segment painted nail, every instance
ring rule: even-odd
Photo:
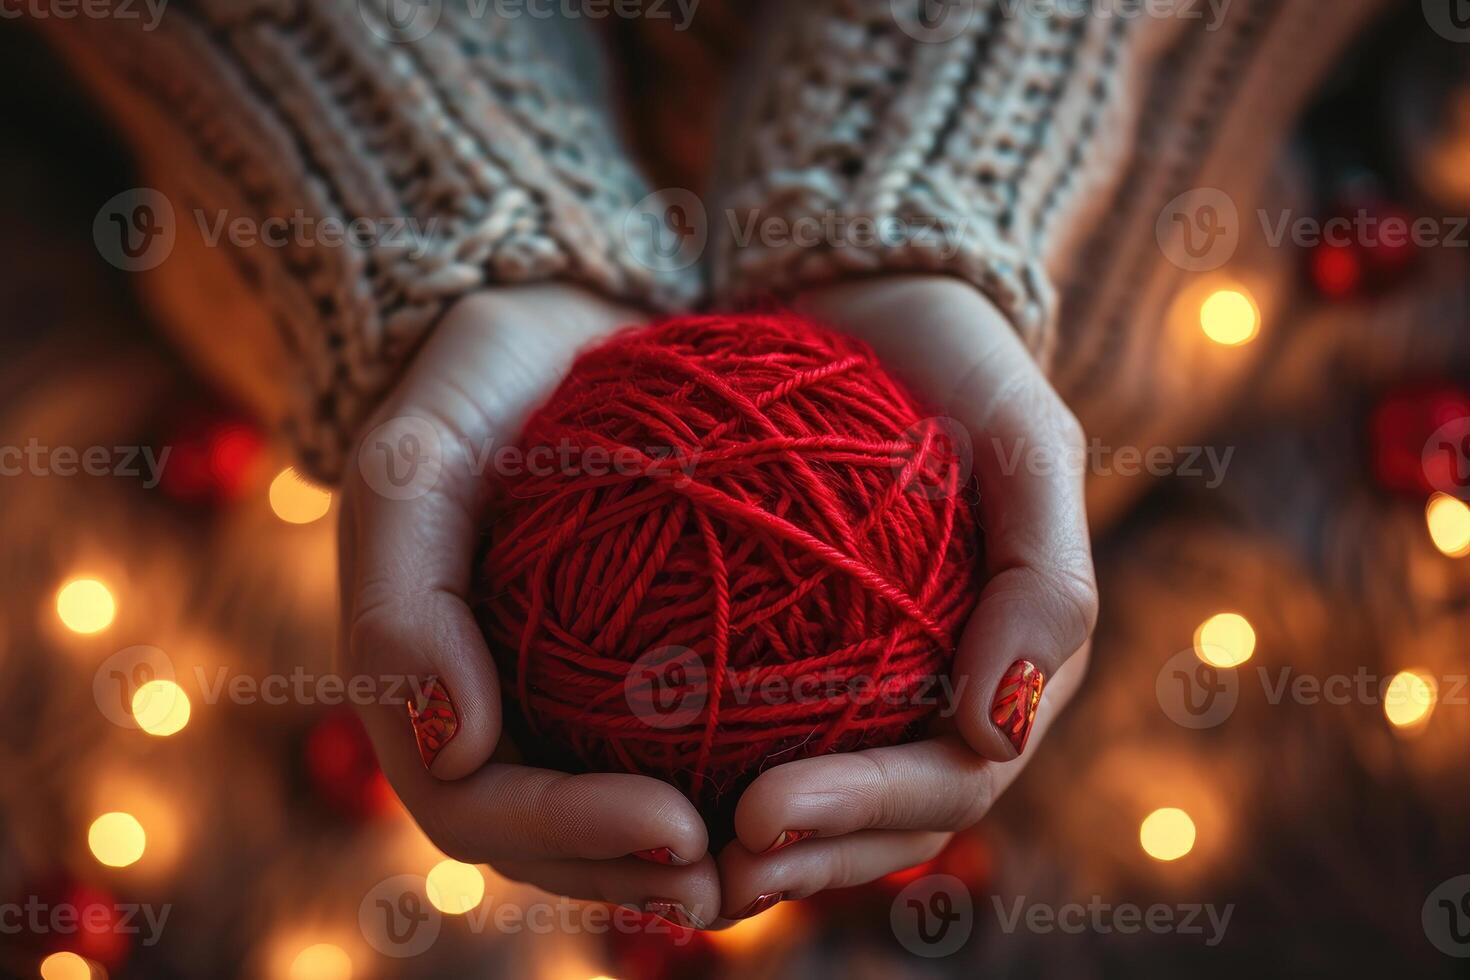
[[[762,894],[740,912],[732,916],[731,919],[738,920],[753,917],[767,911],[785,899],[785,892],[774,892]]]
[[[633,857],[661,865],[672,866],[687,866],[690,862],[678,856],[668,846],[649,849],[639,850],[632,852]]]
[[[458,721],[453,704],[445,687],[438,679],[431,679],[424,687],[421,694],[422,708],[418,699],[410,698],[407,703],[408,714],[424,766],[429,769],[442,749],[457,733]]]
[[[700,930],[705,929],[705,924],[686,909],[681,903],[670,900],[655,898],[646,902],[644,906],[645,913],[652,915],[685,929]]]
[[[1031,661],[1019,660],[1011,666],[1001,680],[992,705],[991,716],[994,723],[1007,737],[1015,748],[1018,755],[1023,752],[1035,719],[1045,680],[1043,672]]]
[[[769,854],[813,837],[817,834],[817,830],[784,830],[776,839],[763,853]]]

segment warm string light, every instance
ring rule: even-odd
[[[350,980],[353,970],[351,958],[342,948],[330,943],[319,943],[302,949],[291,962],[288,975],[289,980]]]
[[[1463,558],[1470,554],[1470,506],[1457,498],[1444,493],[1435,493],[1426,506],[1426,521],[1430,536],[1436,548],[1450,558]]]
[[[271,508],[277,517],[286,523],[297,524],[309,524],[325,516],[331,507],[332,493],[306,480],[294,468],[288,467],[280,472],[271,483],[268,494]]]
[[[132,814],[124,812],[108,812],[96,818],[89,829],[88,842],[90,850],[99,862],[110,867],[126,867],[136,863],[143,856],[146,846],[146,834],[140,822]]]
[[[1256,635],[1252,626],[1246,618],[1237,613],[1227,612],[1212,616],[1199,626],[1194,636],[1194,650],[1200,660],[1215,667],[1229,669],[1241,666],[1252,657],[1256,644]]]
[[[157,679],[138,686],[131,701],[132,714],[140,729],[153,736],[168,737],[180,731],[188,724],[191,714],[191,704],[186,692],[172,680]]]
[[[1194,846],[1196,838],[1196,827],[1191,817],[1182,809],[1171,807],[1156,809],[1141,822],[1139,835],[1142,848],[1150,857],[1163,862],[1178,860],[1190,853]]]
[[[1391,725],[1399,729],[1417,729],[1427,724],[1437,702],[1437,684],[1433,676],[1426,672],[1415,670],[1404,670],[1394,676],[1385,690],[1383,705],[1385,716]]]
[[[86,635],[98,633],[110,626],[116,616],[116,602],[109,588],[102,581],[92,578],[75,578],[62,585],[56,595],[56,612],[64,626],[75,633]]]
[[[452,915],[462,915],[478,907],[484,898],[485,890],[485,879],[477,867],[447,858],[435,865],[426,876],[426,892],[431,904],[442,913]]]
[[[769,949],[782,936],[793,934],[799,926],[800,907],[797,903],[782,902],[760,915],[739,921],[729,928],[702,934],[710,943],[728,955],[735,956]]]
[[[92,980],[105,974],[94,970],[94,964],[74,952],[58,952],[47,956],[41,963],[39,970],[42,980]]]
[[[1242,286],[1217,289],[1202,302],[1199,313],[1199,322],[1202,330],[1209,339],[1222,346],[1240,346],[1250,342],[1258,335],[1261,324],[1260,311],[1253,297]]]

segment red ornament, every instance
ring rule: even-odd
[[[351,710],[346,708],[332,711],[315,724],[308,734],[305,745],[305,765],[313,787],[318,796],[344,816],[363,821],[387,812],[393,807],[394,795],[378,764],[372,745],[361,722]]]
[[[1333,211],[1322,223],[1322,237],[1308,253],[1309,273],[1314,286],[1328,300],[1341,301],[1388,289],[1400,283],[1416,262],[1420,251],[1415,235],[1415,219],[1404,210],[1375,195],[1356,195]]]
[[[936,708],[935,687],[978,594],[978,528],[968,501],[967,434],[931,419],[860,342],[792,316],[694,317],[619,335],[582,356],[549,404],[529,419],[522,442],[524,469],[505,476],[485,565],[483,619],[512,696],[539,740],[591,770],[628,770],[666,779],[701,804],[733,800],[742,785],[765,767],[827,752],[900,742],[913,736]]]
[[[164,461],[160,484],[165,493],[177,501],[194,504],[224,504],[240,498],[249,487],[251,476],[263,457],[265,441],[257,427],[241,419],[212,412],[197,413],[170,435],[165,444],[169,454]]]
[[[155,920],[152,924],[142,909],[134,908],[130,914],[109,891],[67,875],[56,875],[27,883],[23,889],[13,894],[7,905],[11,912],[7,925],[12,927],[6,937],[13,953],[23,950],[39,959],[57,952],[71,952],[100,965],[109,971],[116,971],[128,961],[135,935],[146,935],[156,927],[157,908],[149,909]],[[136,932],[126,931],[119,926],[130,924]]]
[[[1384,489],[1421,499],[1437,490],[1462,495],[1467,489],[1470,461],[1464,446],[1470,435],[1470,391],[1445,382],[1409,385],[1392,390],[1379,401],[1370,421],[1371,457],[1375,479]]]
[[[124,913],[114,897],[101,889],[85,884],[77,884],[67,894],[67,903],[78,911],[78,928],[72,939],[63,948],[115,970],[126,958],[130,949],[130,934],[121,930]],[[137,925],[141,930],[147,924],[140,921]]]
[[[1323,243],[1314,248],[1310,254],[1311,274],[1314,285],[1322,296],[1333,301],[1345,300],[1356,295],[1363,285],[1363,260],[1358,249],[1353,246],[1333,246]]]

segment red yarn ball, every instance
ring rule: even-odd
[[[887,373],[866,345],[794,316],[712,316],[682,319],[620,334],[582,355],[550,402],[527,421],[516,471],[502,472],[485,564],[482,618],[510,697],[520,708],[533,746],[592,771],[629,771],[666,779],[701,804],[727,800],[765,767],[824,753],[897,743],[914,737],[938,707],[958,635],[978,595],[980,542],[968,469],[968,438],[949,420],[926,419],[916,399]]]

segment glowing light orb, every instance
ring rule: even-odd
[[[426,893],[432,905],[441,912],[452,915],[465,914],[478,906],[483,899],[485,891],[485,879],[477,867],[452,860],[444,860],[434,866],[426,877]]]
[[[139,727],[148,734],[160,737],[170,736],[180,731],[187,725],[191,715],[191,704],[187,695],[179,685],[170,680],[159,679],[147,682],[137,688],[131,701],[132,714]]]
[[[116,616],[116,602],[111,592],[103,582],[90,578],[78,578],[65,583],[58,591],[56,597],[56,612],[63,624],[72,631],[83,635],[97,633],[109,627]]]
[[[295,469],[288,467],[276,476],[269,488],[269,499],[272,510],[278,518],[287,523],[296,524],[309,524],[328,514],[332,501],[331,493],[300,476]]]
[[[1144,851],[1158,861],[1173,861],[1185,856],[1193,849],[1196,839],[1196,827],[1191,817],[1181,808],[1161,808],[1148,815],[1140,825],[1140,841]]]
[[[1251,659],[1256,646],[1256,633],[1247,619],[1236,613],[1220,613],[1209,618],[1195,631],[1194,648],[1199,660],[1219,668],[1236,668]]]
[[[124,812],[109,812],[101,815],[91,825],[88,836],[90,850],[99,862],[110,867],[125,867],[136,863],[143,855],[146,845],[146,834],[140,822],[131,814]]]
[[[1201,305],[1199,320],[1201,328],[1209,339],[1224,346],[1241,346],[1251,341],[1258,335],[1261,324],[1261,315],[1255,302],[1248,292],[1239,288],[1219,289],[1210,295]]]

